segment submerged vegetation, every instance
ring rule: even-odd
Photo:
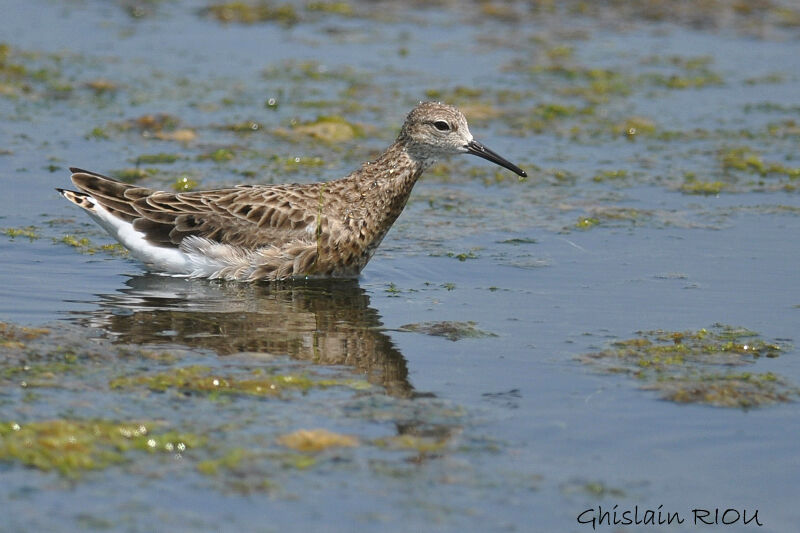
[[[181,454],[203,445],[204,439],[196,435],[160,430],[158,423],[141,421],[122,423],[105,420],[69,420],[58,419],[26,423],[0,421],[0,462],[18,462],[26,466],[45,471],[55,471],[64,476],[74,478],[89,470],[98,470],[130,460],[129,452],[135,450],[156,453]]]
[[[512,439],[502,433],[528,416],[493,417],[539,400],[554,388],[536,386],[533,364],[563,365],[562,339],[512,338],[506,331],[528,332],[520,324],[563,319],[565,309],[592,320],[592,308],[561,298],[559,281],[592,294],[598,273],[574,263],[615,252],[603,249],[606,237],[627,239],[633,254],[643,239],[724,243],[729,233],[694,241],[695,228],[725,229],[734,217],[782,217],[788,227],[800,214],[795,197],[800,186],[798,79],[789,70],[754,64],[748,49],[766,38],[780,65],[799,34],[800,10],[786,1],[617,2],[549,1],[400,3],[352,1],[225,0],[194,3],[150,1],[114,3],[95,35],[100,47],[79,36],[54,53],[55,37],[27,48],[0,42],[0,112],[8,126],[0,156],[8,192],[41,191],[47,206],[36,210],[3,213],[0,245],[53,262],[68,258],[72,272],[125,250],[51,190],[68,185],[68,166],[83,165],[129,183],[176,192],[253,183],[304,183],[342,177],[393,141],[405,113],[422,98],[460,105],[476,137],[530,172],[527,181],[474,157],[452,157],[428,169],[380,252],[391,270],[361,279],[365,290],[340,297],[326,286],[322,297],[311,296],[299,282],[289,291],[139,276],[120,278],[114,269],[101,269],[96,291],[64,278],[65,319],[45,329],[0,323],[0,467],[8,480],[7,499],[31,510],[75,487],[105,507],[105,489],[124,487],[123,504],[109,496],[107,528],[142,529],[152,516],[218,529],[189,513],[159,513],[156,493],[178,497],[248,495],[238,501],[262,509],[268,498],[284,498],[300,509],[323,491],[386,496],[362,521],[402,530],[407,510],[445,529],[501,527],[493,500],[526,500],[540,484],[541,465],[517,460],[536,456],[522,439],[534,426],[515,427]],[[649,331],[596,348],[579,359],[594,371],[624,375],[633,385],[669,402],[749,409],[798,400],[798,389],[783,373],[788,345],[733,326],[684,331]],[[475,348],[500,358],[508,345],[519,351],[498,374],[464,396],[483,402],[454,406],[447,388],[421,389],[494,360],[477,361]],[[617,489],[618,479],[564,482],[556,472],[543,481],[572,498],[618,498],[642,491],[637,479]],[[177,19],[205,38],[162,50],[148,40]],[[688,266],[663,266],[692,274],[669,273],[655,283],[704,291]],[[544,409],[544,438],[570,438],[574,425]],[[604,285],[612,295],[653,282],[652,272],[622,272],[625,285]],[[403,306],[415,321],[387,334],[377,318]],[[67,24],[90,12],[71,2],[57,5]],[[428,363],[398,353],[406,345],[432,347]],[[496,318],[467,305],[475,293],[498,307]],[[235,505],[223,528],[253,529]],[[405,269],[407,258],[433,264],[433,270]],[[274,38],[281,44],[265,53],[247,53]],[[708,36],[722,35],[732,47],[710,46]],[[222,35],[230,48],[211,49],[207,42]],[[9,511],[7,528],[23,530],[18,519]],[[732,250],[737,269],[749,258]],[[267,525],[281,530],[280,513]],[[451,311],[464,321],[441,321]],[[533,312],[515,313],[515,301]],[[192,42],[191,54],[174,53]],[[37,307],[38,292],[24,306]]]
[[[368,382],[359,380],[346,380],[315,377],[308,374],[272,374],[256,368],[248,375],[229,375],[215,372],[209,367],[201,365],[193,365],[185,367],[178,367],[161,373],[118,377],[111,380],[108,385],[113,389],[126,389],[141,387],[157,392],[164,392],[168,390],[174,390],[186,393],[201,393],[217,395],[230,394],[238,394],[256,396],[269,396],[280,397],[293,390],[305,392],[313,388],[344,387],[360,390],[371,388]]]
[[[775,403],[793,401],[800,397],[800,389],[773,372],[760,373],[738,370],[743,366],[751,366],[762,358],[776,358],[788,347],[776,342],[765,341],[756,333],[744,328],[716,324],[713,328],[693,331],[660,331],[640,332],[638,337],[614,342],[606,350],[582,355],[580,361],[605,372],[626,374],[636,378],[643,389],[657,391],[664,399],[680,403],[702,403],[722,407],[752,408]]]
[[[444,337],[451,341],[455,341],[466,338],[496,337],[496,334],[478,329],[475,322],[441,321],[443,322],[431,322],[407,324],[400,327],[400,331],[408,331],[426,334],[428,335]]]
[[[214,4],[205,9],[204,13],[223,23],[231,23],[252,24],[264,22],[275,22],[289,26],[299,22],[299,16],[294,6],[288,3],[278,4],[265,0],[254,2],[236,1],[224,3]]]

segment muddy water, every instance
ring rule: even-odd
[[[175,531],[217,528],[268,531],[301,529],[587,531],[593,510],[658,510],[681,515],[665,531],[694,531],[693,509],[757,511],[762,531],[790,531],[800,519],[795,503],[799,369],[797,348],[800,205],[798,12],[792,4],[770,3],[748,10],[724,4],[669,10],[661,2],[600,8],[595,5],[463,4],[401,9],[389,3],[296,3],[275,12],[206,11],[206,2],[10,2],[0,23],[0,172],[4,193],[0,198],[0,319],[5,323],[0,346],[0,498],[7,503],[2,529],[17,530],[152,530],[154,522]],[[440,163],[418,185],[407,208],[359,281],[245,286],[150,275],[52,190],[68,185],[68,166],[80,166],[159,188],[203,187],[256,182],[306,182],[342,176],[390,143],[407,110],[424,98],[461,105],[476,138],[529,171],[528,181],[465,156]],[[751,530],[741,519],[725,531]]]

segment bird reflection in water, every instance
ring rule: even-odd
[[[153,275],[132,276],[126,283],[127,287],[113,294],[99,295],[99,309],[91,312],[90,323],[115,335],[115,342],[143,345],[166,344],[211,350],[221,356],[245,352],[287,355],[294,359],[321,365],[345,365],[353,367],[373,384],[383,386],[389,395],[397,397],[418,397],[409,381],[406,360],[381,329],[380,315],[369,304],[369,297],[355,280],[294,282],[283,284],[244,284],[190,280]]]

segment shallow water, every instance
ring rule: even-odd
[[[121,461],[91,470],[37,466],[8,451],[12,433],[0,431],[0,488],[5,530],[153,530],[240,529],[258,531],[298,530],[587,531],[577,518],[586,509],[658,509],[679,513],[686,522],[661,526],[664,531],[693,531],[692,508],[757,511],[763,527],[735,523],[724,530],[791,531],[800,521],[797,505],[798,354],[800,231],[798,120],[800,113],[799,14],[789,2],[753,10],[686,8],[670,15],[625,7],[534,9],[525,3],[509,3],[516,16],[482,3],[403,9],[384,3],[355,3],[352,15],[333,15],[296,2],[299,23],[221,23],[201,13],[206,2],[8,1],[0,25],[0,65],[0,177],[6,194],[0,195],[0,321],[50,330],[36,339],[0,344],[0,424],[26,426],[52,420],[148,421],[154,431],[177,431],[198,438],[187,449],[125,450]],[[52,189],[67,186],[69,165],[111,174],[137,167],[146,171],[139,183],[167,189],[186,176],[201,188],[244,182],[305,182],[342,176],[389,144],[409,108],[427,97],[453,102],[465,109],[475,137],[529,171],[528,181],[466,156],[441,163],[418,184],[407,208],[359,280],[250,286],[152,276],[139,263],[99,248],[111,241]],[[647,330],[695,331],[717,324],[747,328],[781,349],[779,357],[747,358],[745,366],[685,364],[693,387],[709,383],[709,372],[771,373],[787,400],[741,407],[665,400],[655,388],[673,374],[606,373],[582,359]],[[284,435],[320,428],[357,438],[358,444],[304,452],[281,444]],[[332,114],[350,121],[354,137],[331,143],[297,134],[297,126]],[[276,376],[302,381],[271,395],[241,385]],[[137,164],[137,158],[168,153],[178,160]],[[172,116],[160,127],[140,118],[159,112]],[[227,391],[204,389],[212,379],[233,384]],[[160,139],[178,131],[192,132],[187,142]],[[259,124],[250,134],[230,130],[249,120]]]

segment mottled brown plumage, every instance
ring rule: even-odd
[[[231,188],[181,193],[159,191],[120,182],[93,172],[72,168],[72,181],[81,192],[58,190],[68,199],[83,208],[136,256],[155,269],[181,275],[246,281],[284,279],[294,277],[353,277],[359,274],[405,206],[412,189],[422,172],[439,157],[460,153],[472,153],[501,165],[524,177],[523,171],[473,140],[463,115],[456,107],[426,101],[409,113],[397,139],[382,155],[341,179],[322,183],[278,185],[244,185]]]

